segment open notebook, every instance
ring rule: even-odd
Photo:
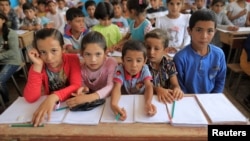
[[[247,118],[234,106],[224,94],[199,94],[201,95],[196,95],[196,97],[199,102],[201,106],[204,110],[208,117],[211,123],[209,124],[247,124],[248,122]]]
[[[158,101],[156,96],[153,96],[153,98],[152,102],[157,108],[157,114],[151,117],[147,116],[144,110],[144,95],[121,95],[119,102],[119,106],[124,108],[126,111],[127,115],[127,119],[124,121],[116,120],[113,111],[111,110],[110,103],[110,98],[111,97],[107,98],[104,109],[103,114],[101,118],[100,122],[107,123],[132,123],[136,122],[147,123],[169,123],[170,121],[168,117],[169,117],[167,113],[166,106],[165,104],[161,103]]]

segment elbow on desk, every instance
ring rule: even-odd
[[[40,96],[36,96],[31,93],[33,92],[27,92],[25,89],[24,91],[24,95],[23,95],[25,100],[30,103],[32,103],[38,100]]]

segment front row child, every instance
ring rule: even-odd
[[[78,89],[77,93],[72,95],[74,96],[74,97],[67,100],[66,102],[69,107],[73,107],[87,102],[91,102],[96,100],[105,98],[110,95],[110,93],[113,87],[113,76],[117,63],[115,59],[111,57],[106,57],[105,52],[107,48],[105,39],[101,33],[94,31],[90,31],[87,35],[83,37],[81,45],[81,53],[80,53],[84,60],[84,65],[83,63],[81,67],[82,81],[82,87]]]
[[[184,94],[180,88],[177,77],[177,73],[174,62],[165,56],[167,47],[168,47],[168,39],[167,35],[163,30],[159,29],[154,29],[146,34],[145,37],[145,45],[147,49],[147,55],[148,59],[147,63],[152,76],[153,77],[154,91],[157,95],[159,100],[160,101],[164,103],[171,103],[175,100],[181,100]]]
[[[118,106],[119,101],[121,94],[144,94],[145,100],[145,111],[147,115],[152,116],[157,113],[156,112],[156,107],[152,104],[153,90],[153,86],[151,82],[152,78],[148,67],[146,64],[146,49],[144,45],[139,41],[132,40],[128,40],[124,45],[122,49],[122,59],[123,63],[117,66],[114,76],[114,86],[111,92],[111,107],[115,115],[121,114],[120,115],[120,120],[125,120],[127,116],[126,114],[126,110],[125,109]]]
[[[57,29],[49,28],[44,28],[37,31],[34,38],[34,48],[30,50],[28,54],[30,59],[33,63],[29,71],[27,83],[24,89],[24,97],[28,102],[32,103],[36,101],[43,95],[48,95],[44,101],[40,105],[38,109],[37,108],[33,115],[32,122],[36,127],[37,126],[45,121],[43,120],[50,120],[50,116],[55,106],[58,101],[64,101],[70,97],[71,93],[75,92],[81,85],[80,63],[78,58],[76,54],[63,54],[63,47],[64,43],[62,34]]]

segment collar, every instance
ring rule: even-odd
[[[65,35],[72,37],[73,35],[71,31],[71,27],[69,26],[70,27],[66,27],[65,31]],[[81,35],[84,34],[85,34],[89,31],[88,30],[84,28],[82,31]]]
[[[134,76],[132,76],[126,71],[124,67],[123,67],[126,81],[127,80],[132,80],[134,78],[138,79],[141,75],[141,71]]]

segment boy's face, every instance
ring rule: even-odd
[[[118,18],[122,16],[122,9],[120,5],[114,5],[114,16]]]
[[[37,7],[38,11],[41,12],[45,12],[46,11],[46,7],[45,4],[39,4]]]
[[[112,22],[110,18],[107,17],[103,19],[99,19],[100,25],[104,26],[108,26],[111,25]]]
[[[214,12],[218,14],[219,13],[222,11],[224,6],[222,2],[218,2],[211,7]]]
[[[10,11],[10,6],[8,1],[0,1],[0,10],[2,11],[7,15]]]
[[[166,53],[162,40],[160,39],[150,37],[145,40],[145,45],[147,49],[147,56],[150,62],[153,63],[159,64],[161,62],[163,55],[167,54]]]
[[[122,2],[122,7],[123,11],[127,11],[127,1],[125,0],[123,1]]]
[[[50,12],[55,13],[56,11],[57,6],[56,3],[52,2],[51,1],[48,5],[48,8]]]
[[[180,12],[183,5],[182,0],[171,0],[167,5],[169,12],[171,15],[179,15]]]
[[[82,32],[83,31],[85,26],[84,25],[84,17],[75,17],[72,21],[68,21],[69,26],[70,24],[71,29],[75,31],[76,32]]]
[[[160,0],[150,0],[150,3],[153,9],[157,9],[160,5]]]
[[[88,12],[89,17],[93,18],[94,16],[95,11],[96,7],[94,6],[89,6],[87,9],[87,14]]]
[[[65,2],[64,1],[60,1],[58,2],[57,3],[59,8],[61,9],[65,7]]]
[[[35,13],[33,9],[28,9],[24,11],[24,13],[27,18],[27,19],[31,20],[35,17]]]
[[[125,69],[131,76],[135,75],[141,71],[143,67],[143,66],[146,62],[146,60],[143,55],[143,52],[142,51],[128,50],[127,49],[125,56],[121,59],[123,59],[123,65]]]
[[[204,6],[205,6],[205,0],[195,0],[195,4],[199,10],[201,8]]]
[[[206,48],[211,41],[215,33],[216,29],[215,30],[215,25],[214,21],[198,21],[192,29],[188,28],[188,31],[191,38],[192,46],[193,48],[198,49]]]

